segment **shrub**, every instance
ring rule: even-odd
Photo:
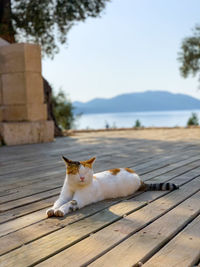
[[[198,117],[196,113],[192,113],[191,117],[189,118],[187,122],[187,126],[198,125],[199,125],[199,121]]]
[[[64,92],[60,89],[57,95],[53,95],[53,100],[52,98],[53,106],[53,112],[55,117],[58,124],[58,125],[63,129],[61,130],[73,128],[72,127],[75,120],[75,115],[74,117],[73,110],[74,108],[70,100],[68,99],[67,98]]]
[[[105,124],[105,128],[108,129],[110,128],[110,126],[108,122],[106,120]]]
[[[141,123],[138,119],[137,121],[136,119],[134,127],[137,128],[142,127]]]

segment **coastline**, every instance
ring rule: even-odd
[[[200,143],[200,126],[191,126],[189,127],[162,127],[156,128],[158,127],[136,128],[129,128],[109,129],[87,130],[70,130],[65,132],[64,136],[68,136],[72,138],[81,138],[84,142],[89,139],[93,140],[92,142],[96,142],[95,140],[100,140],[106,138],[111,140],[115,139],[119,139],[119,142],[125,138],[137,140],[142,139],[146,142],[145,140],[169,141],[175,141],[182,142],[186,142],[190,143],[195,142]]]
[[[111,128],[105,129],[107,128],[97,129],[79,129],[81,130],[76,129],[64,130],[63,132],[65,136],[77,133],[83,133],[98,132],[102,132],[125,131],[136,131],[153,130],[165,130],[180,129],[200,129],[200,125],[198,126],[188,126],[182,127],[184,126],[165,127],[135,127],[115,128]]]

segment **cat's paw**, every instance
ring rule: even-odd
[[[59,210],[55,210],[54,213],[54,215],[57,217],[63,217],[64,216],[64,212],[58,209]]]
[[[75,211],[79,209],[78,204],[76,200],[72,200],[68,203],[70,203],[69,210],[69,212]]]
[[[50,217],[54,216],[54,209],[50,208],[46,211],[47,218],[48,217]]]

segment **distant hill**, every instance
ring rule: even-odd
[[[187,95],[181,94],[175,94],[164,91],[148,91],[141,93],[130,93],[119,95],[115,97],[109,99],[99,98],[94,99],[85,103],[80,102],[76,101],[73,104],[75,108],[75,113],[79,113],[81,112],[85,114],[90,113],[107,113],[124,112],[155,111],[179,110],[196,109],[200,109],[200,100]]]

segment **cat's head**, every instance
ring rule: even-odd
[[[66,164],[66,170],[68,177],[68,181],[70,185],[75,186],[84,186],[88,185],[92,182],[93,178],[93,164],[96,158],[94,157],[89,159],[85,161],[74,161],[70,160],[63,156],[63,159]]]

